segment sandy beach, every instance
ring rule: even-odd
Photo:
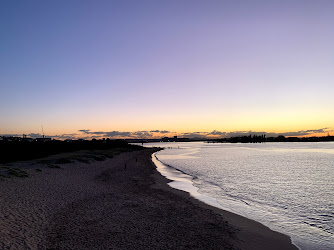
[[[43,165],[43,161],[32,161],[16,164],[27,172],[30,176],[24,178],[14,177],[0,179],[0,249],[261,249],[297,249],[292,243],[288,236],[275,232],[259,223],[234,214],[207,205],[191,197],[188,193],[170,188],[167,184],[168,180],[157,171],[150,157],[157,149],[147,149],[122,153],[109,159],[86,162],[78,161],[53,165]],[[62,154],[54,157],[62,158]]]

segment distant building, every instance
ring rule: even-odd
[[[164,137],[160,140],[164,142],[169,142],[170,140],[170,138],[168,137]]]
[[[187,142],[191,140],[188,138],[179,138],[176,136],[175,136],[171,138],[169,137],[164,137],[160,140],[163,142]]]
[[[28,135],[23,134],[23,136],[20,141],[28,142],[32,142],[33,140],[34,139],[26,136]]]
[[[43,137],[41,138],[36,138],[35,140],[38,142],[45,142],[53,140],[50,138]]]
[[[23,139],[20,137],[8,136],[10,137],[3,136],[3,141],[20,141]]]
[[[34,139],[33,138],[25,137],[21,139],[21,141],[30,142],[32,142]]]

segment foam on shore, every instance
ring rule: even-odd
[[[182,172],[174,168],[163,163],[157,158],[156,154],[155,152],[152,156],[152,160],[157,167],[157,169],[160,173],[162,175],[173,182],[168,183],[169,186],[173,188],[187,192],[193,197],[211,206],[221,209],[223,209],[223,207],[218,203],[216,199],[202,194],[197,191],[200,189],[194,186],[192,181],[193,177]]]
[[[210,206],[226,212],[226,211],[218,202],[215,198],[202,194],[198,192],[199,188],[195,187],[193,184],[193,177],[173,167],[163,163],[159,160],[155,153],[152,153],[152,159],[153,163],[157,166],[157,171],[172,182],[166,183],[171,187],[188,193],[194,198]],[[289,236],[288,236],[291,240],[291,242],[296,248],[301,250],[301,248],[297,246]],[[252,220],[247,218],[243,217],[246,219]],[[232,212],[228,212],[229,213],[234,213]],[[268,227],[270,231],[271,229]]]

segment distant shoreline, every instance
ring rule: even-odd
[[[329,136],[331,135],[319,137],[295,137],[291,136],[287,137],[283,136],[272,137],[268,137],[264,134],[251,134],[246,136],[239,136],[224,138],[185,138],[173,137],[169,138],[167,137],[159,139],[126,139],[124,140],[130,143],[142,143],[144,146],[144,143],[161,142],[198,142],[203,141],[201,142],[216,143],[254,143],[277,142],[327,142],[334,141],[334,136]]]

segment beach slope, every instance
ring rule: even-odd
[[[210,207],[194,199],[187,193],[170,188],[167,184],[168,180],[159,174],[151,160],[151,155],[158,149],[145,149],[129,152],[125,152],[106,160],[87,163],[77,161],[65,164],[59,164],[57,168],[49,167],[36,169],[33,161],[29,162],[30,169],[24,169],[30,176],[23,178],[16,177],[10,178],[1,178],[0,183],[0,249],[296,249],[291,243],[287,236],[274,232],[258,223],[224,211]]]

